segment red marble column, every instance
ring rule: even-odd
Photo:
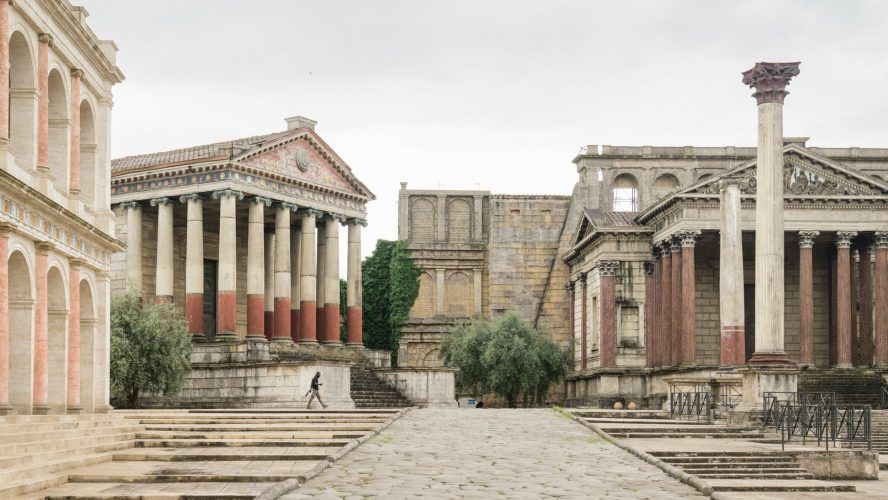
[[[663,335],[662,312],[663,270],[662,259],[662,255],[658,249],[655,255],[654,283],[653,304],[653,324],[652,329],[654,346],[650,348],[654,351],[653,361],[655,366],[663,366]]]
[[[601,308],[600,323],[601,338],[599,347],[600,357],[600,366],[603,368],[616,367],[616,300],[615,279],[620,263],[616,261],[600,261],[598,265],[600,276],[600,304]]]
[[[69,264],[69,292],[70,302],[68,326],[68,355],[67,378],[67,408],[68,412],[81,410],[80,385],[81,366],[80,341],[80,273],[82,262],[73,259]]]
[[[12,226],[5,223],[0,223],[0,415],[4,414],[13,408],[9,405],[9,356],[10,352],[9,335],[9,284],[8,280],[9,276],[8,262],[9,256],[9,236]],[[7,2],[0,0],[0,19],[4,8],[8,6]]]
[[[829,293],[830,302],[829,305],[830,310],[829,321],[829,363],[831,367],[837,363],[838,355],[837,356],[838,348],[837,347],[838,343],[836,334],[837,304],[837,253],[831,253],[829,262],[830,268]]]
[[[682,360],[682,364],[694,364],[696,360],[696,288],[695,265],[695,242],[701,231],[696,230],[688,230],[681,233],[682,257],[682,278],[681,282],[682,298]]]
[[[672,329],[672,269],[671,246],[668,241],[661,245],[662,259],[661,263],[660,300],[660,315],[661,319],[660,332],[660,356],[661,366],[670,366],[673,362],[671,346],[673,344]]]
[[[645,274],[645,320],[644,324],[645,338],[646,367],[652,367],[655,365],[654,360],[654,335],[653,330],[655,323],[653,314],[654,308],[652,307],[654,300],[655,276],[655,266],[654,262],[643,262]]]
[[[836,272],[837,278],[837,285],[836,289],[837,301],[836,331],[837,341],[837,361],[836,366],[840,368],[850,368],[852,364],[852,327],[851,278],[850,274],[851,268],[850,255],[851,239],[856,236],[856,232],[837,232],[836,236],[837,254]]]
[[[888,232],[876,232],[874,241],[875,251],[875,338],[875,365],[880,366],[888,366]]]
[[[36,294],[36,308],[34,324],[34,361],[33,400],[33,413],[38,414],[46,413],[49,409],[48,402],[48,284],[47,280],[48,266],[48,255],[50,244],[43,242],[39,242],[35,244],[36,256],[35,282]]]
[[[851,291],[851,354],[853,366],[860,366],[860,355],[859,330],[859,283],[860,285],[859,272],[860,268],[858,262],[859,254],[856,243],[850,254],[850,269]]]
[[[9,140],[9,34],[9,21],[8,23],[9,0],[0,0],[0,139]]]
[[[80,153],[81,149],[80,140],[80,97],[81,79],[84,71],[75,68],[71,73],[71,135],[70,140],[71,144],[70,157],[70,193],[80,193]]]
[[[682,269],[682,254],[680,242],[677,238],[671,241],[672,247],[672,269],[671,314],[672,318],[671,325],[671,343],[670,347],[672,364],[678,365],[684,362],[683,355],[683,336],[682,332],[683,320]]]
[[[872,260],[873,248],[869,246],[863,246],[860,251],[859,276],[859,366],[867,367],[873,364],[873,355],[874,351],[873,340],[873,305]]]
[[[578,357],[576,351],[579,347],[579,343],[576,343],[575,313],[574,315],[575,302],[574,281],[569,281],[565,284],[565,288],[569,296],[568,318],[568,322],[571,334],[570,337],[573,342],[573,347],[574,351],[572,360],[573,364]],[[574,365],[574,371],[578,371],[576,365]]]
[[[49,113],[48,106],[49,102],[48,87],[48,50],[52,42],[52,37],[47,34],[40,34],[38,37],[38,70],[37,75],[39,96],[38,115],[38,128],[37,143],[38,147],[37,162],[37,168],[48,168],[48,147]]]
[[[800,264],[799,277],[799,303],[800,307],[799,336],[800,347],[799,364],[813,366],[815,361],[814,356],[813,329],[813,274],[812,251],[814,239],[819,235],[819,231],[799,231],[799,260]]]
[[[588,361],[587,336],[588,336],[587,327],[587,274],[584,273],[580,275],[581,292],[581,326],[580,330],[581,334],[581,339],[580,343],[581,353],[580,357],[581,363],[581,370],[586,370]]]

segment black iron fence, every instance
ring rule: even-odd
[[[884,410],[884,409],[888,409],[888,386],[887,386],[882,385],[881,389],[880,408]]]
[[[852,448],[865,445],[868,450],[872,449],[871,405],[849,405],[840,407],[833,404],[792,404],[788,402],[779,402],[780,412],[780,420],[777,424],[777,428],[780,432],[782,446],[799,437],[804,445],[810,440],[816,441],[818,446],[825,444],[828,450],[831,442],[834,448],[837,443],[842,443],[845,447]]]
[[[674,387],[670,390],[670,414],[671,418],[686,418],[700,420],[712,420],[711,401],[711,394],[707,391],[698,389],[687,391],[681,391]]]
[[[831,392],[765,392],[763,395],[763,425],[766,427],[773,426],[779,431],[783,423],[782,407],[786,405],[813,406],[835,405],[835,394]]]

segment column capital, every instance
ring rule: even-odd
[[[295,204],[287,202],[278,202],[275,208],[278,209],[291,210],[289,211],[297,212],[299,207]]]
[[[617,272],[620,266],[620,261],[598,261],[598,268],[600,277],[616,276]]]
[[[851,248],[852,239],[858,234],[854,231],[838,231],[836,234],[836,244],[837,248]]]
[[[662,258],[668,256],[672,253],[671,244],[668,240],[664,240],[657,244],[659,248],[659,252]]]
[[[697,239],[700,236],[701,232],[700,230],[686,230],[678,234],[679,239],[682,247],[694,247]]]
[[[321,211],[313,208],[300,207],[297,211],[297,216],[313,216],[316,218],[320,218],[325,213]]]
[[[49,251],[54,248],[54,244],[48,241],[38,241],[34,243],[35,249],[35,253],[38,255],[48,255]]]
[[[76,79],[80,79],[83,77],[84,73],[83,69],[78,68],[74,68],[71,70],[71,74],[72,78]]]
[[[724,191],[732,186],[736,186],[740,188],[745,179],[745,178],[740,176],[734,175],[722,177],[718,182],[718,188],[720,192]]]
[[[141,203],[138,201],[131,201],[129,202],[120,203],[118,207],[125,209],[130,209],[141,208]]]
[[[587,277],[588,273],[587,272],[583,272],[579,274],[577,281],[579,283],[581,287],[586,288],[587,284]]]
[[[743,77],[742,82],[756,90],[752,96],[756,98],[758,105],[771,102],[782,103],[789,92],[784,89],[793,77],[798,75],[800,62],[777,63],[759,62],[753,68],[742,73]]]
[[[344,225],[359,225],[363,227],[367,227],[368,223],[366,219],[354,218],[347,218],[345,221]]]
[[[42,33],[38,34],[38,41],[41,43],[48,44],[51,48],[53,45],[54,40],[52,36],[53,35],[51,35],[47,33]]]
[[[154,198],[150,199],[150,206],[167,205],[173,202],[172,201],[169,197],[157,197],[159,198]]]
[[[337,221],[342,225],[346,225],[348,219],[346,216],[339,214],[334,213],[330,213],[329,216],[332,220]]]
[[[270,198],[259,196],[252,196],[249,201],[252,203],[266,205],[264,206],[269,207],[272,205],[272,201]]]
[[[69,259],[69,267],[71,271],[75,270],[79,271],[85,264],[83,260],[72,258],[73,259]]]
[[[680,232],[672,235],[669,241],[670,246],[671,244],[671,249],[672,253],[680,253],[682,245],[682,237]]]
[[[813,248],[814,240],[821,233],[815,230],[813,231],[798,231],[799,239],[799,248]]]
[[[574,295],[575,291],[575,286],[573,281],[569,281],[565,283],[565,288],[567,292],[571,295]]]
[[[234,197],[238,200],[244,200],[244,194],[243,192],[231,189],[223,189],[212,192],[212,199],[219,199],[225,197]]]
[[[646,276],[650,276],[653,275],[654,271],[654,262],[650,261],[644,261],[643,263],[644,271]]]
[[[878,231],[874,233],[874,244],[875,248],[880,249],[888,248],[888,232]]]
[[[200,195],[196,193],[192,193],[192,194],[181,195],[179,198],[180,203],[185,203],[193,201],[202,201],[203,197]]]

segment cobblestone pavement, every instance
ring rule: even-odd
[[[547,497],[578,498],[668,499],[702,496],[695,490],[668,476],[660,470],[615,447],[580,425],[549,409],[515,410],[424,409],[411,411],[387,429],[296,490],[284,497],[289,499],[312,498],[533,498]]]

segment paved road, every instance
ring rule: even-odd
[[[461,410],[426,409],[411,411],[385,431],[352,452],[318,476],[284,498],[467,498],[535,498],[546,497],[579,498],[668,499],[701,497],[697,491],[671,478],[658,469],[617,448],[575,422],[551,410]]]

